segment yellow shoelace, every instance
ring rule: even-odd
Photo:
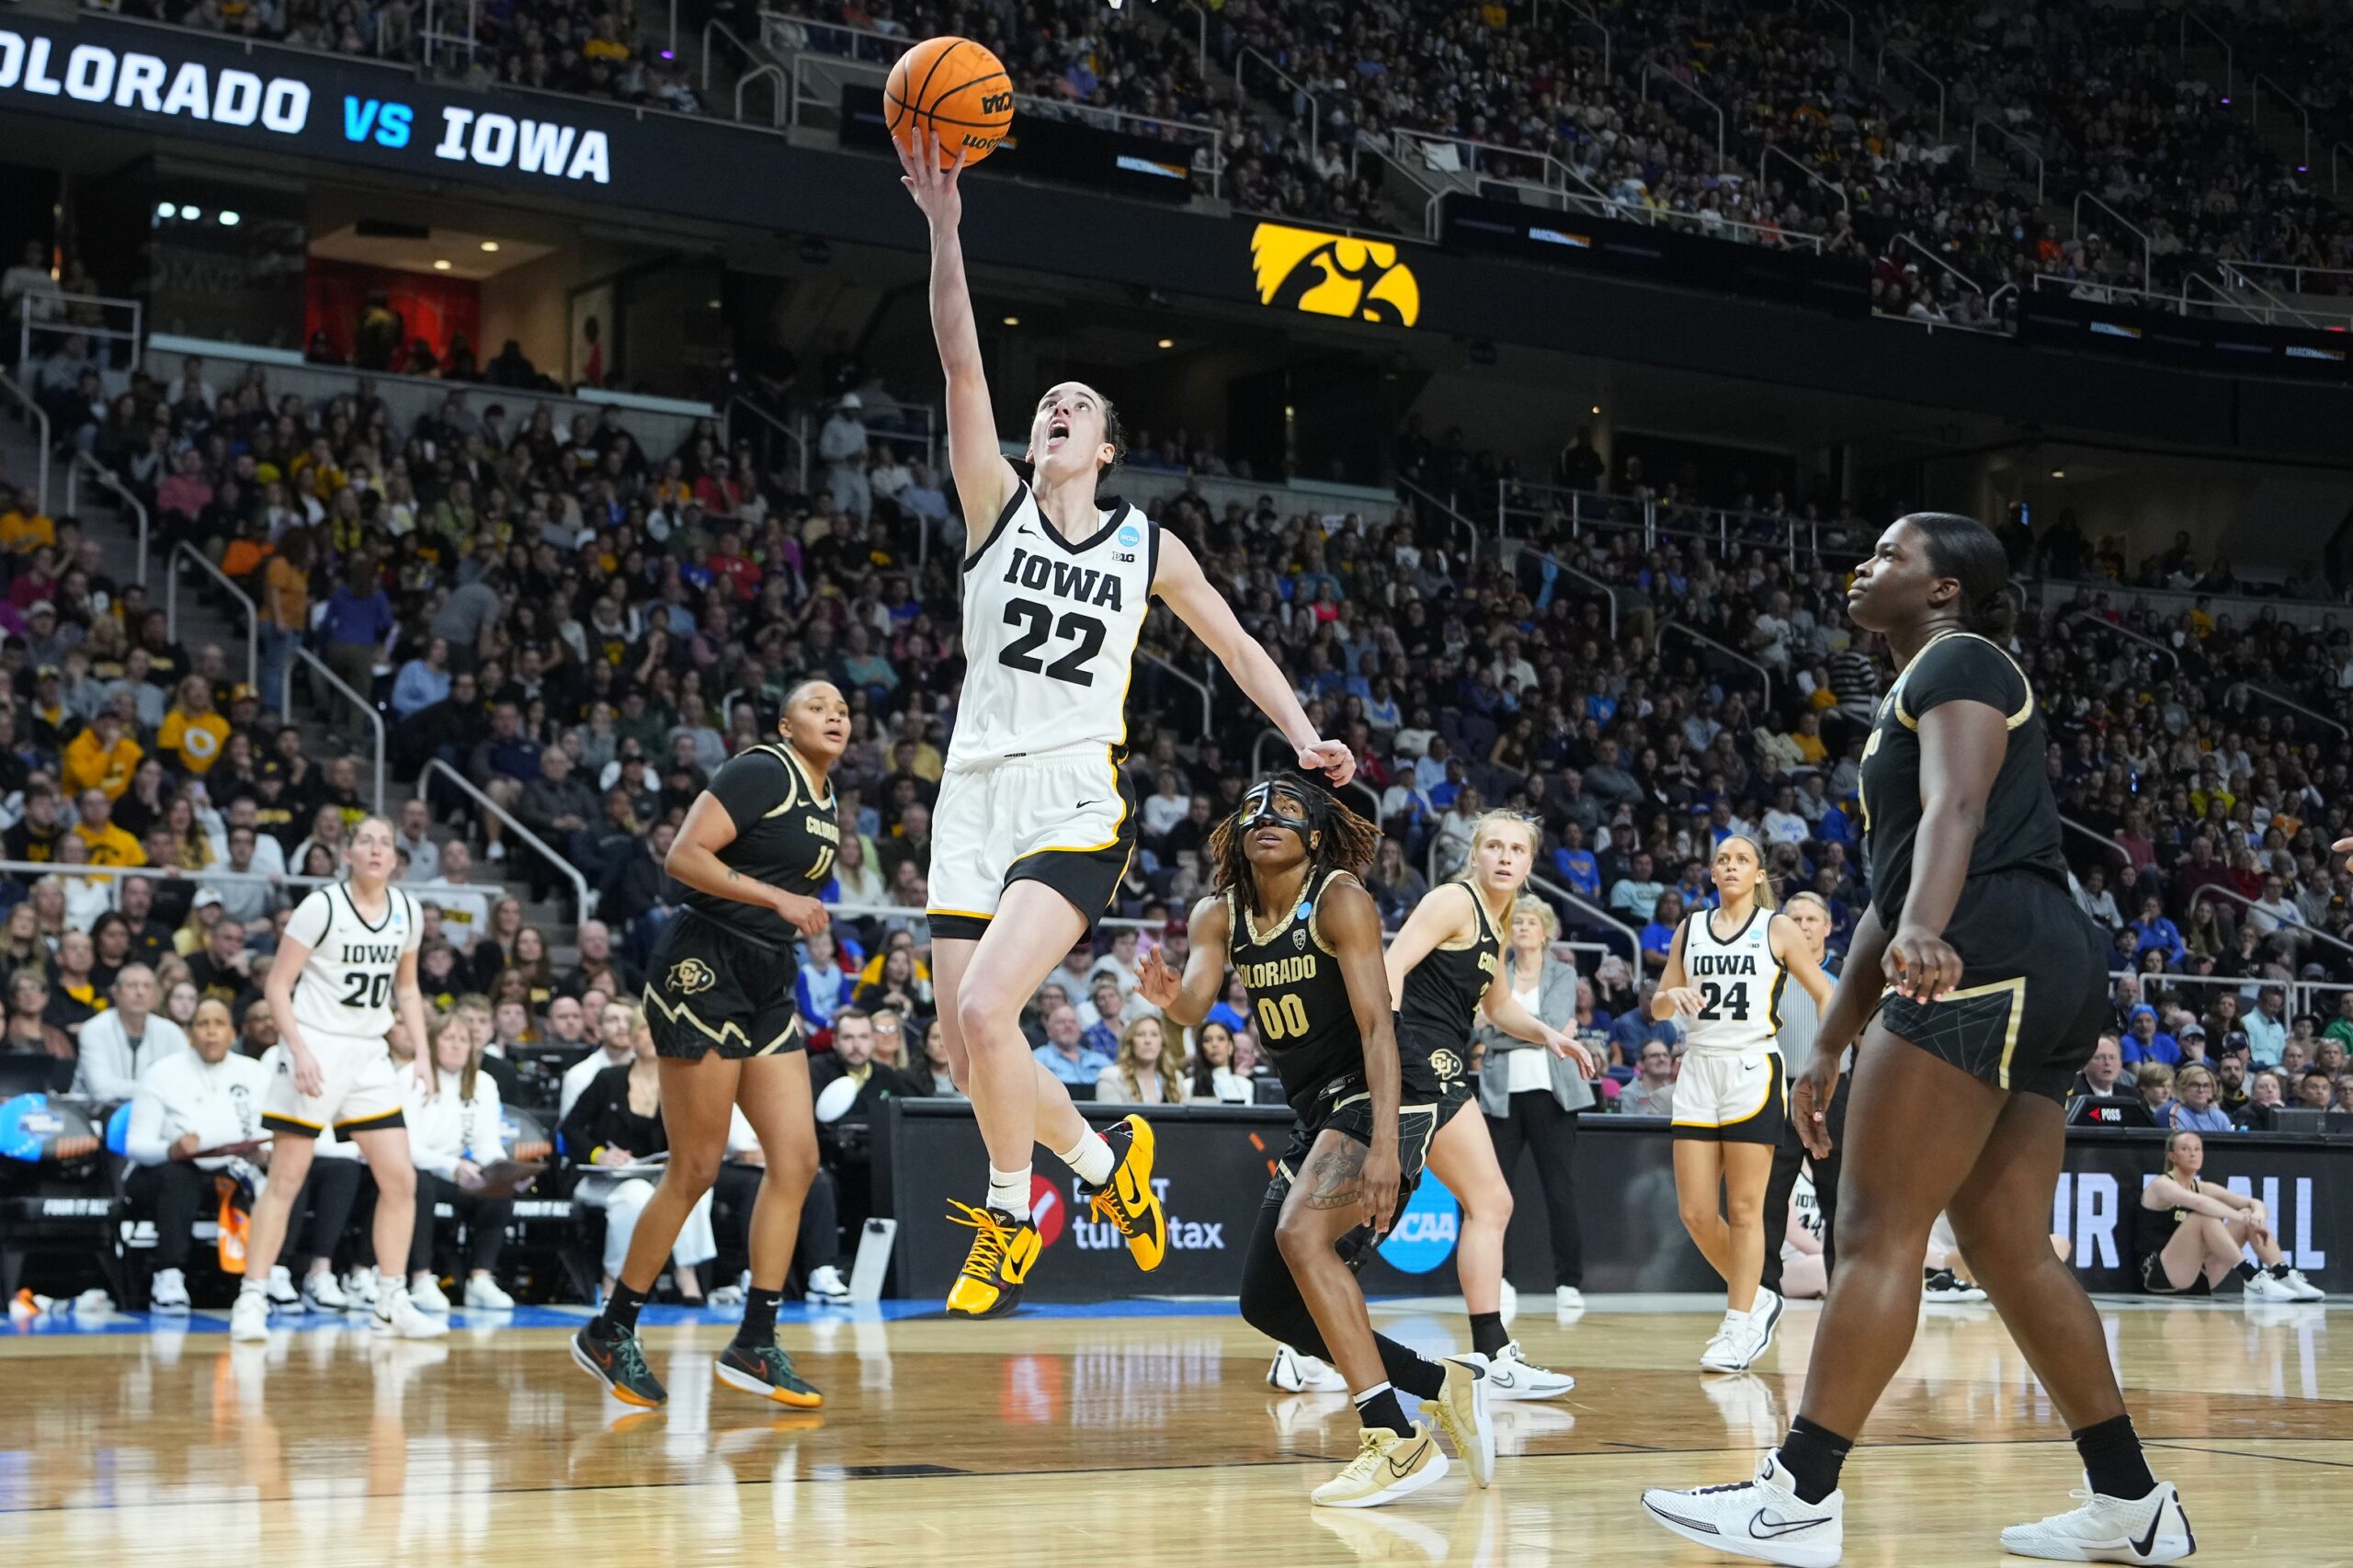
[[[951,1214],[949,1222],[974,1228],[978,1234],[961,1273],[978,1278],[995,1280],[1004,1256],[1012,1238],[986,1210],[949,1199],[950,1209],[961,1211],[961,1215]]]

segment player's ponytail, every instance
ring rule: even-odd
[[[1957,514],[1923,512],[1909,514],[1901,520],[1924,535],[1928,562],[1937,575],[1956,579],[1961,590],[1957,605],[1962,629],[2006,645],[2013,634],[2016,608],[2009,595],[2009,562],[2007,553],[1993,531],[1975,519]]]

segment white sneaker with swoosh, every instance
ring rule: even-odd
[[[1818,1504],[1807,1503],[1796,1494],[1793,1476],[1779,1463],[1777,1452],[1768,1451],[1750,1482],[1686,1490],[1649,1489],[1641,1499],[1649,1517],[1674,1534],[1721,1553],[1800,1568],[1832,1568],[1840,1559],[1843,1543],[1843,1492],[1834,1492]]]
[[[2082,1505],[2070,1512],[2005,1528],[2000,1537],[2005,1551],[2015,1555],[2046,1560],[2139,1564],[2171,1563],[2191,1556],[2197,1545],[2176,1487],[2162,1483],[2143,1499],[2127,1500],[2094,1494],[2087,1484],[2070,1493]]]

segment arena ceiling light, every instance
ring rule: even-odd
[[[238,227],[242,221],[241,213],[233,210],[222,210],[217,216],[217,221],[222,227]]]
[[[2067,476],[2063,467],[2054,467],[2050,472],[2050,477],[2053,480],[2063,480]]]
[[[183,205],[178,208],[178,215],[181,219],[192,222],[200,219],[202,215],[199,209],[192,205]]]
[[[498,241],[486,239],[480,243],[480,250],[485,254],[495,254],[501,249],[500,244]]]
[[[165,201],[158,204],[156,214],[157,218],[165,219],[174,217],[177,211],[177,205],[170,201]]]
[[[438,258],[432,263],[433,268],[437,271],[446,272],[451,269],[453,265],[451,261],[446,258]]]
[[[1176,346],[1173,339],[1165,337],[1157,340],[1157,347],[1164,350],[1171,349]]]
[[[1017,315],[1008,314],[1002,317],[1002,324],[1007,327],[1017,327],[1020,325],[1020,319]]]

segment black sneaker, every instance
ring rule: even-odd
[[[722,1384],[796,1409],[817,1409],[823,1405],[822,1394],[797,1374],[790,1354],[775,1344],[753,1348],[732,1342],[715,1359],[715,1377]]]
[[[601,1319],[593,1319],[577,1332],[572,1342],[572,1357],[578,1366],[598,1381],[619,1401],[643,1408],[657,1409],[666,1403],[666,1391],[648,1368],[637,1335],[625,1328],[608,1337],[600,1331]]]

